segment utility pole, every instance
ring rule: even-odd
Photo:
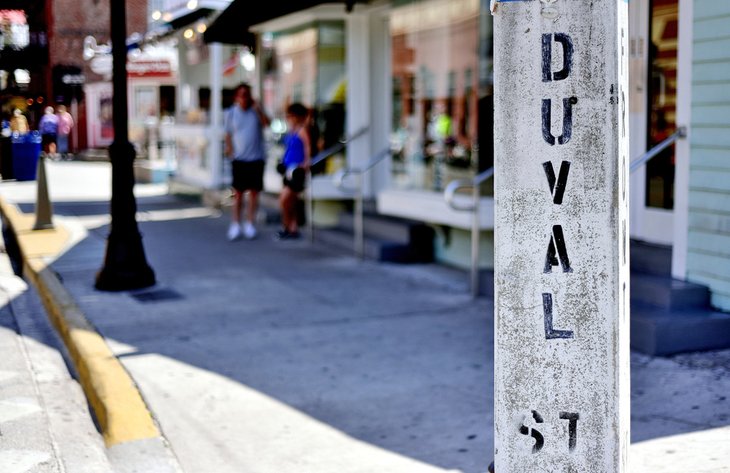
[[[134,147],[128,140],[128,128],[126,23],[125,0],[110,0],[113,67],[113,116],[114,140],[108,149],[112,166],[111,227],[108,238],[104,265],[97,275],[95,287],[100,290],[114,291],[144,288],[155,284],[154,272],[147,262],[136,219],[136,202],[133,192],[134,183],[133,164],[135,157]]]
[[[495,4],[495,239],[495,465],[497,473],[627,473],[630,423],[629,354],[628,140],[628,0],[498,0]]]

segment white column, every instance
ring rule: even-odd
[[[689,137],[677,140],[675,150],[676,161],[675,170],[674,205],[674,230],[672,256],[672,277],[679,279],[686,279],[688,240],[689,192],[689,181],[691,149]],[[693,0],[679,0],[679,18],[678,46],[676,122],[678,126],[685,126],[689,134],[691,133],[692,72],[693,42]]]
[[[347,16],[346,24],[347,32],[346,56],[347,78],[347,101],[346,105],[347,121],[347,135],[350,136],[364,128],[370,129],[371,125],[370,106],[370,75],[368,23],[368,15],[364,13],[353,12]],[[349,143],[347,147],[348,164],[355,167],[366,163],[370,158],[372,150],[370,144],[370,130],[367,134]]]
[[[629,357],[628,156],[628,1],[622,0],[595,2],[559,0],[512,0],[498,2],[495,14],[495,203],[495,471],[502,473],[563,473],[568,472],[627,473],[629,441]]]
[[[372,153],[378,153],[389,146],[390,137],[392,126],[392,83],[390,34],[387,11],[378,9],[370,12],[369,29],[372,53],[370,58],[371,84],[371,146]],[[374,193],[389,187],[391,174],[391,166],[388,158],[386,161],[379,163],[370,173],[368,181]]]
[[[631,81],[629,119],[631,136],[630,151],[630,158],[635,159],[642,155],[647,149],[647,135],[648,117],[647,105],[649,77],[649,55],[650,35],[649,31],[650,17],[649,0],[640,0],[629,3],[630,53],[630,73]],[[645,239],[645,228],[647,224],[645,217],[646,207],[646,166],[642,166],[630,175],[630,220],[631,236],[641,240]]]
[[[209,136],[210,142],[208,148],[208,162],[211,181],[211,187],[215,189],[222,185],[222,141],[223,137],[222,128],[222,85],[221,81],[222,75],[222,44],[218,43],[212,43],[209,45],[211,93],[210,102],[210,123]]]

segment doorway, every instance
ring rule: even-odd
[[[678,27],[678,0],[640,0],[630,3],[631,67],[630,82],[631,94],[631,157],[635,159],[676,131]],[[632,197],[631,210],[631,234],[633,238],[652,243],[673,245],[673,220],[675,173],[675,147],[671,146],[655,157],[631,176]]]

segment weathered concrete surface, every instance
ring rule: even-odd
[[[620,0],[593,2],[559,0],[498,2],[495,14],[495,196],[496,206],[495,395],[496,469],[500,472],[591,472],[618,473],[626,471],[629,436],[628,282],[626,162],[627,140],[624,123],[626,73],[627,3]]]

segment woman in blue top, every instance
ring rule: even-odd
[[[285,151],[282,161],[284,169],[283,187],[279,199],[282,217],[283,228],[277,235],[278,239],[296,239],[300,237],[297,218],[297,206],[299,198],[299,193],[303,191],[305,181],[306,171],[309,167],[310,159],[310,141],[307,129],[308,109],[300,103],[294,103],[287,108],[286,117],[290,131],[285,137]]]

